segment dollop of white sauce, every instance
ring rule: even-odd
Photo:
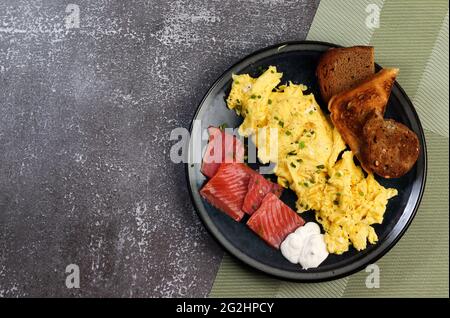
[[[308,222],[303,226],[299,227],[296,231],[288,235],[281,244],[280,249],[283,256],[292,263],[296,264],[298,263],[305,269],[318,267],[328,256],[329,254],[326,247],[323,234],[320,234],[320,227],[315,222]]]

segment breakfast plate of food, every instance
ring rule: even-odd
[[[192,134],[195,123],[206,138],[195,141],[191,135],[188,158],[193,158],[193,151],[201,151],[201,161],[186,164],[187,181],[193,203],[199,216],[210,233],[228,252],[249,266],[280,278],[309,282],[334,279],[351,274],[374,262],[392,248],[405,232],[417,212],[425,186],[427,165],[425,138],[419,119],[411,101],[396,81],[399,70],[394,66],[382,67],[374,62],[374,47],[360,46],[345,48],[322,42],[304,41],[285,43],[260,50],[246,57],[231,67],[212,85],[197,109],[191,127]],[[201,147],[193,147],[194,142],[201,142]]]

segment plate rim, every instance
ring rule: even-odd
[[[422,144],[423,159],[424,163],[422,175],[423,175],[417,199],[409,218],[398,233],[395,238],[374,255],[369,254],[364,258],[352,264],[347,265],[342,268],[353,267],[348,270],[335,275],[333,270],[322,272],[312,272],[308,273],[300,272],[291,272],[286,270],[275,268],[252,258],[237,248],[228,240],[223,235],[216,227],[214,223],[207,213],[204,214],[198,206],[197,201],[194,197],[190,177],[190,162],[184,163],[185,167],[185,174],[190,198],[196,212],[210,236],[228,253],[248,268],[262,272],[268,275],[282,280],[309,283],[329,281],[349,276],[359,271],[368,265],[376,262],[390,251],[398,242],[403,236],[411,224],[416,215],[419,208],[425,191],[428,168],[428,158],[425,134],[420,119],[412,102],[404,90],[396,80],[394,84],[399,90],[400,94],[405,100],[408,105],[417,124]],[[243,62],[252,57],[269,50],[283,48],[289,45],[318,45],[332,47],[344,47],[330,42],[306,40],[298,40],[296,41],[287,41],[264,47],[244,56],[230,66],[216,79],[203,96],[194,113],[189,126],[189,133],[192,133],[194,121],[197,117],[205,101],[210,94],[227,73]],[[191,140],[189,140],[188,154],[187,158],[190,158],[191,150]],[[382,67],[375,63],[377,69]]]

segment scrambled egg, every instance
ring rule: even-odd
[[[315,210],[317,220],[325,229],[325,242],[330,253],[341,254],[348,250],[350,243],[358,250],[366,249],[367,241],[373,244],[377,242],[378,237],[371,225],[382,222],[388,200],[397,194],[397,190],[383,188],[370,173],[366,178],[361,168],[354,164],[352,151],[343,152],[346,148],[345,144],[337,130],[332,125],[328,117],[324,115],[312,94],[305,95],[306,86],[291,83],[279,86],[282,75],[272,65],[259,78],[253,78],[246,74],[233,76],[232,88],[227,101],[227,106],[245,118],[239,129],[239,133],[246,137],[251,137],[258,149],[258,158],[262,163],[275,162],[274,172],[278,177],[278,183],[293,190],[298,195],[297,210],[303,212],[311,209]],[[342,151],[342,158],[337,160]]]

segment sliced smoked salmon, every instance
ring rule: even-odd
[[[301,217],[288,206],[281,201],[275,194],[269,192],[263,200],[259,209],[255,211],[247,222],[248,226],[267,243],[273,247],[279,249],[281,242],[285,239],[287,235],[291,233],[306,222]]]
[[[216,173],[203,187],[200,192],[201,196],[214,206],[227,214],[236,221],[240,221],[244,215],[242,208],[245,196],[248,190],[248,185],[250,176],[258,173],[242,163],[222,163]]]
[[[230,163],[234,162],[243,163],[244,159],[245,148],[239,139],[237,139],[234,135],[227,133],[216,127],[209,127],[208,130],[209,134],[209,138],[205,153],[202,161],[201,172],[206,176],[210,178],[214,176],[222,162]]]
[[[259,208],[266,194],[270,192],[273,193],[278,197],[280,197],[282,192],[282,188],[281,186],[266,179],[262,175],[258,174],[253,174],[250,178],[248,186],[248,191],[244,199],[244,202],[242,208],[243,211],[248,214],[251,215]]]

